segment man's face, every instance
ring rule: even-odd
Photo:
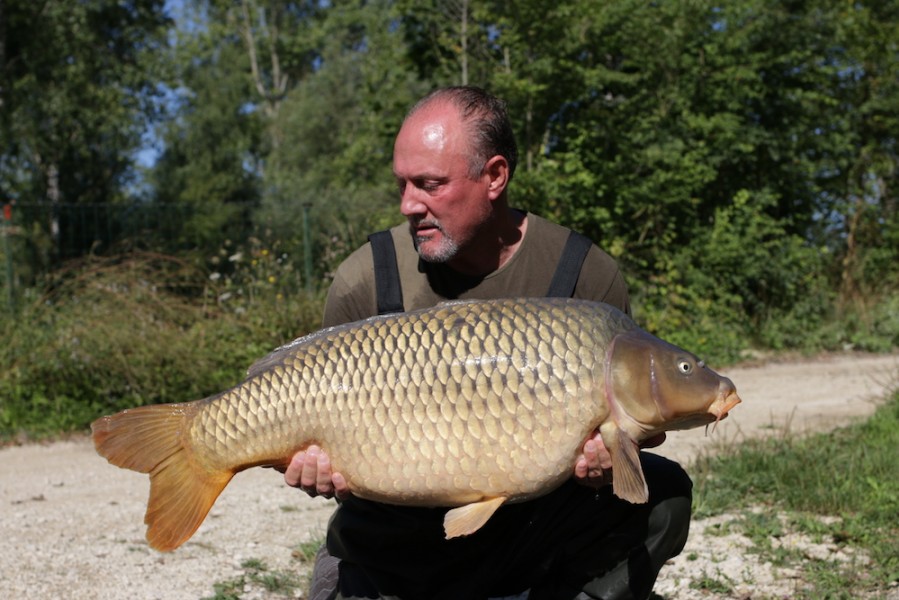
[[[489,177],[483,174],[474,180],[469,177],[468,149],[464,127],[455,108],[445,102],[436,102],[410,116],[402,127],[395,142],[393,168],[401,198],[401,213],[408,219],[418,252],[423,259],[430,262],[450,262],[465,250],[491,216],[492,204],[489,192]]]

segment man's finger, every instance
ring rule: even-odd
[[[331,466],[329,458],[326,453],[323,452],[317,455],[316,474],[316,489],[319,494],[331,495],[334,491],[331,474]]]
[[[291,461],[284,472],[284,479],[286,484],[291,487],[300,487],[301,483],[301,479],[305,457],[305,452],[299,452],[292,457]]]
[[[318,466],[318,458],[321,450],[318,447],[313,445],[306,450],[302,468],[302,475],[300,481],[300,487],[306,491],[311,493],[317,488]]]

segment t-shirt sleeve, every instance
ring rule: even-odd
[[[603,302],[614,306],[629,315],[631,314],[627,284],[617,262],[605,252],[595,246],[589,252],[581,271],[574,297]]]
[[[358,321],[377,314],[372,277],[371,254],[370,245],[366,244],[345,260],[338,268],[327,295],[324,308],[322,326],[327,327]]]

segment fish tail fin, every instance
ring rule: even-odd
[[[143,406],[100,418],[91,424],[93,439],[97,452],[114,465],[150,475],[150,496],[145,518],[148,528],[146,536],[151,547],[161,551],[171,551],[187,541],[200,526],[217,498],[233,476],[234,472],[206,470],[192,459],[193,451],[184,444],[185,425],[196,411],[196,403]]]

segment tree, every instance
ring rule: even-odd
[[[281,134],[277,126],[280,107],[288,92],[302,82],[314,69],[319,57],[318,39],[314,34],[323,9],[317,1],[285,2],[274,0],[240,0],[238,7],[236,1],[218,0],[210,4],[219,11],[224,11],[228,28],[237,28],[243,42],[256,95],[254,102],[259,105],[270,127],[269,141],[272,148],[277,148],[281,142]]]
[[[866,305],[874,298],[899,284],[899,275],[895,267],[899,258],[899,201],[897,197],[899,178],[899,149],[897,142],[899,123],[899,3],[892,1],[836,5],[837,32],[835,44],[841,51],[840,76],[834,95],[838,100],[838,116],[846,133],[846,141],[830,161],[828,173],[834,184],[825,197],[821,212],[836,217],[837,255],[840,259],[840,290],[844,304]]]
[[[397,222],[395,186],[390,170],[393,139],[410,104],[430,88],[428,82],[418,81],[408,60],[398,14],[389,0],[364,3],[333,2],[319,25],[315,39],[321,40],[317,68],[286,96],[277,124],[285,142],[270,155],[266,180],[265,208],[258,221],[299,245],[304,209],[312,219],[318,268],[326,272],[363,241],[370,232]]]
[[[164,149],[148,177],[151,183],[154,209],[161,222],[160,237],[172,249],[198,248],[210,253],[226,239],[242,239],[247,233],[253,210],[258,205],[262,188],[262,163],[265,153],[264,135],[265,119],[248,102],[252,95],[251,82],[245,75],[246,53],[237,45],[222,44],[202,39],[180,40],[176,52],[181,55],[177,101],[173,107],[175,116],[162,127],[161,134]]]
[[[155,58],[165,44],[168,19],[161,0],[94,0],[75,3],[53,0],[36,3],[24,0],[3,0],[0,36],[0,133],[3,139],[0,161],[0,190],[23,206],[46,205],[47,211],[18,211],[30,225],[31,221],[51,239],[46,257],[33,256],[33,260],[50,260],[80,254],[108,235],[59,211],[61,203],[105,206],[120,201],[133,174],[134,155],[147,122],[157,114],[158,84],[164,76],[164,65]],[[32,244],[32,254],[39,254],[38,245]]]
[[[189,209],[191,216],[171,222],[177,232],[171,234],[180,246],[193,244],[207,249],[230,237],[243,238],[252,228],[253,216],[263,194],[270,153],[280,148],[283,137],[279,115],[285,99],[312,71],[318,60],[316,25],[321,10],[318,2],[284,2],[255,0],[197,0],[185,5],[171,61],[177,66],[177,104],[174,117],[166,126],[163,135],[164,151],[152,175],[157,203]]]

